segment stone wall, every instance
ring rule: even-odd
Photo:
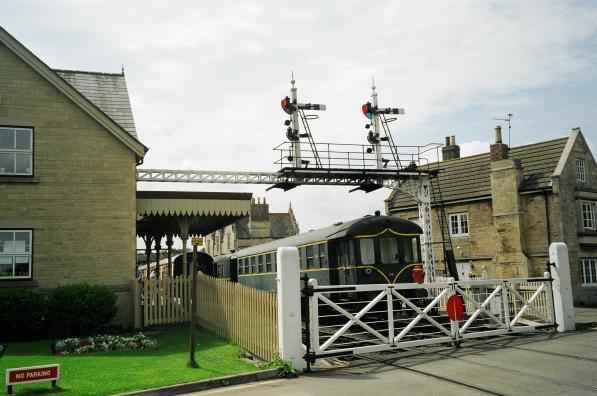
[[[0,125],[34,127],[34,183],[9,182],[5,176],[0,183],[0,228],[33,228],[32,282],[25,283],[46,292],[59,285],[85,281],[109,286],[116,291],[119,298],[118,322],[130,326],[132,319],[132,309],[130,287],[135,272],[136,224],[135,205],[135,155],[111,134],[80,109],[5,47],[0,44]],[[17,284],[17,281],[0,281],[0,287]]]

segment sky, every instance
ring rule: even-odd
[[[317,142],[367,144],[361,105],[371,98],[371,80],[374,76],[381,107],[405,107],[405,114],[390,126],[398,145],[423,145],[443,142],[445,136],[455,135],[463,156],[488,151],[498,123],[508,130],[505,122],[493,120],[512,112],[511,146],[515,146],[568,136],[573,127],[581,127],[595,154],[597,138],[597,2],[587,1],[351,1],[161,1],[1,0],[0,24],[52,68],[110,72],[119,72],[124,67],[139,139],[149,148],[142,168],[259,171],[277,171],[275,146],[285,141],[284,114],[279,101],[289,93],[291,70],[295,77],[300,101],[326,104],[328,109],[309,125]],[[140,183],[139,190],[242,191],[266,198],[272,212],[284,212],[291,203],[302,232],[382,210],[389,191],[347,193],[350,188],[303,186],[287,192],[264,190],[268,186]]]

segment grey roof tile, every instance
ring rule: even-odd
[[[434,202],[439,201],[439,190],[441,190],[441,198],[444,203],[468,199],[472,199],[491,196],[490,177],[491,162],[489,152],[478,155],[434,163],[428,166],[432,169],[440,168],[439,179],[439,189],[435,188],[435,197],[432,197]],[[523,181],[520,191],[529,191],[551,187],[551,178],[569,138],[562,138],[518,147],[511,148],[508,157],[521,160],[523,171]],[[390,210],[416,205],[415,201],[405,194],[399,194],[397,201],[390,203]]]
[[[270,225],[270,234],[272,238],[283,238],[288,237],[294,235],[298,233],[291,216],[289,213],[269,213]]]
[[[99,73],[91,72],[64,70],[53,70],[62,78],[88,99],[132,136],[138,139],[133,116],[124,74]]]

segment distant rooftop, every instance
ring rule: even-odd
[[[53,69],[57,74],[83,95],[131,135],[138,139],[137,135],[127,88],[124,73],[106,73]]]
[[[440,168],[439,183],[443,202],[448,203],[457,201],[482,198],[491,196],[490,176],[491,164],[489,152],[477,155],[448,160],[428,165],[432,169]],[[568,140],[568,137],[510,148],[509,153],[510,158],[521,160],[523,171],[523,179],[519,191],[524,192],[540,190],[551,188],[551,176],[554,172]],[[389,210],[393,210],[416,206],[416,202],[405,194],[399,194],[398,199],[389,203]],[[393,192],[387,200],[394,200],[395,195]]]

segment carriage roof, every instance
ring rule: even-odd
[[[383,232],[387,229],[391,229],[394,234],[410,236],[422,234],[422,230],[417,224],[410,221],[391,216],[364,216],[364,217],[341,223],[289,237],[245,248],[233,253],[232,257],[239,257],[250,256],[271,251],[275,251],[278,247],[287,246],[298,246],[310,244],[347,237],[366,236],[373,236]]]

